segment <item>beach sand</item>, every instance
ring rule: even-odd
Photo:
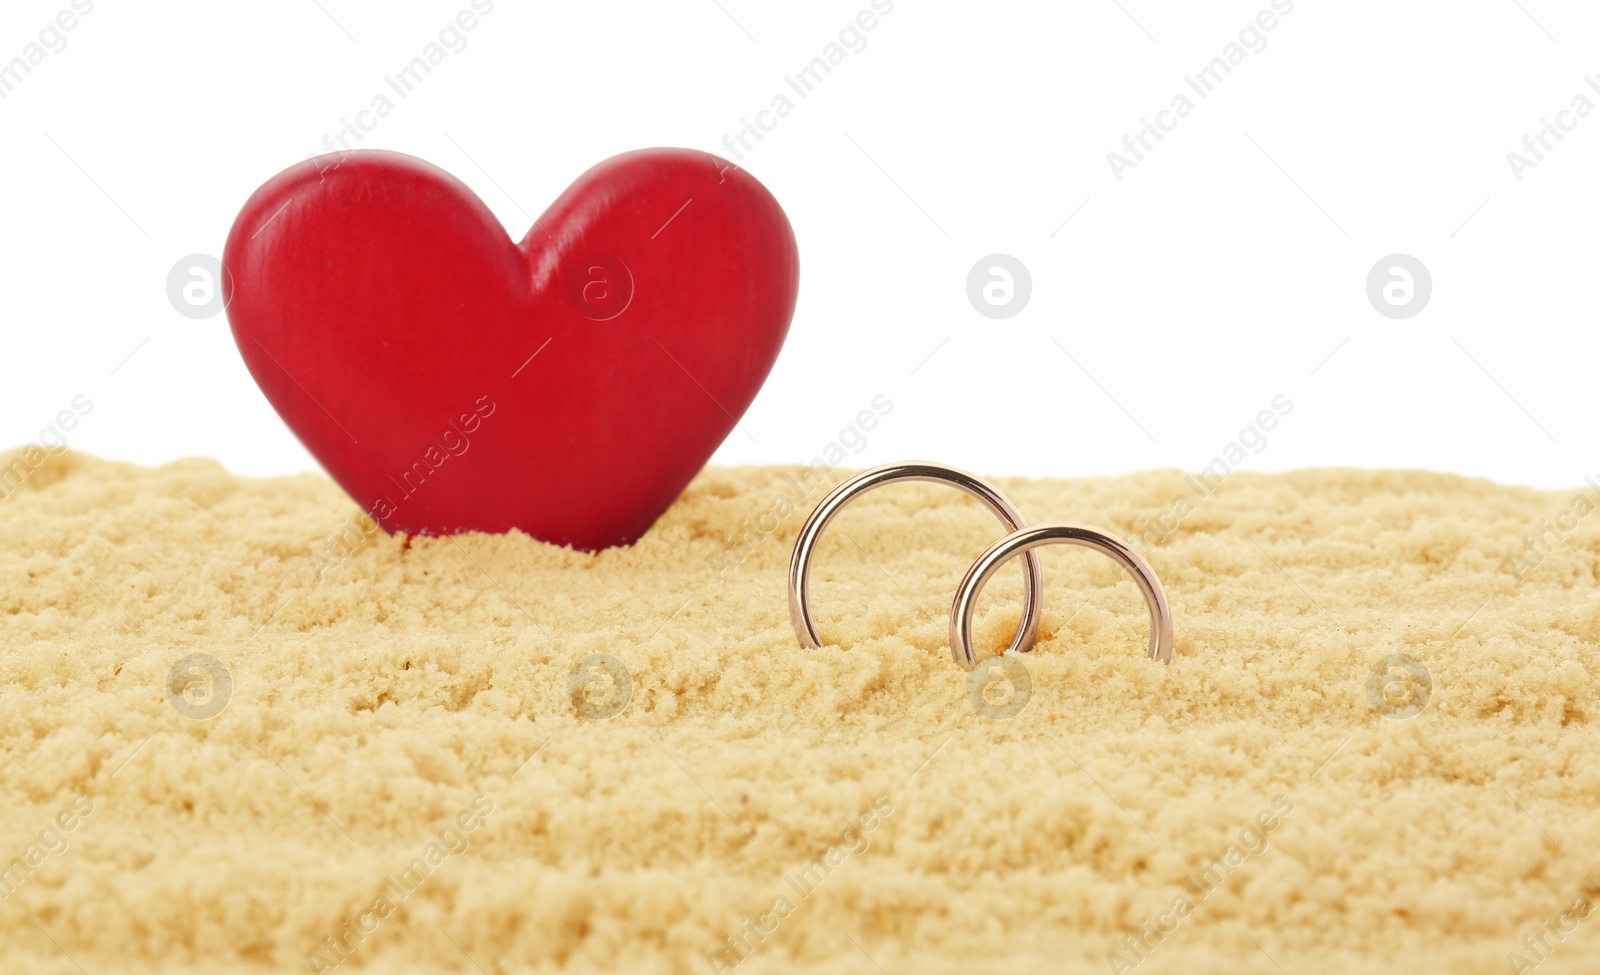
[[[1436,473],[1333,470],[1231,475],[1147,553],[1173,604],[1176,642],[1170,667],[1146,659],[1147,613],[1134,585],[1108,560],[1084,549],[1044,549],[1045,611],[1025,706],[1010,719],[981,714],[947,649],[947,616],[956,581],[1001,528],[978,503],[938,485],[895,485],[859,499],[823,536],[813,580],[824,649],[799,650],[787,616],[785,569],[799,524],[824,491],[802,492],[791,468],[708,469],[636,547],[584,555],[514,535],[403,539],[365,530],[358,507],[323,476],[244,480],[203,459],[149,469],[68,453],[50,458],[0,505],[0,871],[0,968],[32,975],[366,970],[389,973],[1069,973],[1491,973],[1536,964],[1541,974],[1600,971],[1600,917],[1576,905],[1600,898],[1599,517],[1566,513],[1588,489],[1547,493]],[[1189,486],[1177,471],[1098,480],[996,480],[1031,521],[1080,521],[1129,535]],[[980,655],[1003,647],[1019,617],[1020,570],[1009,565],[989,588],[976,625]],[[1529,567],[1525,538],[1556,519],[1573,526]],[[1375,665],[1400,681],[1374,700],[1367,681]]]

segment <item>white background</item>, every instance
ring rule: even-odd
[[[787,346],[760,396],[716,462],[804,462],[880,392],[896,404],[851,466],[925,457],[992,474],[1084,475],[1203,465],[1278,393],[1296,405],[1247,467],[1264,470],[1333,465],[1437,468],[1546,487],[1600,471],[1592,444],[1600,113],[1583,120],[1539,166],[1514,179],[1505,155],[1573,99],[1600,70],[1600,10],[1553,0],[1404,3],[1297,0],[1272,33],[1141,165],[1115,180],[1105,155],[1186,87],[1182,79],[1216,56],[1269,2],[896,3],[871,34],[744,162],[790,213],[802,251],[802,294]],[[96,406],[69,439],[80,450],[148,463],[206,454],[247,475],[316,468],[249,380],[222,317],[192,322],[166,300],[168,270],[192,252],[218,253],[235,213],[260,182],[315,150],[431,41],[468,1],[97,2],[67,40],[0,102],[0,445],[26,443],[79,393]],[[495,1],[493,12],[364,143],[419,155],[451,171],[479,192],[516,238],[569,181],[598,160],[635,147],[675,144],[725,154],[722,138],[763,107],[867,5],[867,0],[685,0],[596,4]],[[998,322],[978,315],[964,293],[969,268],[994,251],[1016,256],[1032,271],[1033,298],[1019,316]],[[1389,320],[1367,303],[1365,277],[1380,256],[1415,254],[1433,273],[1432,301],[1416,318]],[[67,0],[9,0],[0,11],[0,62],[19,55]]]

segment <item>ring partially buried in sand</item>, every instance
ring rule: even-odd
[[[972,617],[981,590],[1002,565],[1019,554],[1025,558],[1025,584],[1022,622],[1006,653],[1026,653],[1034,647],[1041,610],[1042,573],[1034,549],[1049,544],[1077,545],[1103,552],[1128,570],[1145,597],[1151,620],[1150,659],[1170,663],[1173,640],[1171,612],[1162,586],[1150,565],[1139,554],[1112,535],[1088,526],[1066,523],[1027,527],[1021,513],[998,489],[966,471],[930,462],[910,462],[878,466],[849,478],[827,495],[810,515],[799,533],[789,567],[789,601],[791,618],[800,646],[815,650],[822,645],[809,605],[810,566],[818,538],[834,516],[855,497],[881,486],[902,481],[920,481],[949,484],[985,503],[1012,531],[981,554],[962,579],[953,602],[950,620],[950,642],[953,661],[964,670],[972,671],[977,663],[971,640]]]
[[[946,484],[956,487],[983,503],[1013,532],[1027,525],[1018,510],[1002,493],[982,479],[959,469],[931,462],[906,462],[879,466],[862,472],[844,481],[821,501],[802,526],[792,555],[789,572],[789,601],[791,618],[799,643],[803,648],[816,649],[823,646],[809,605],[810,572],[815,546],[822,532],[837,513],[856,496],[891,483],[917,481]],[[1025,555],[1025,581],[1022,621],[1007,651],[1021,653],[1030,651],[1034,645],[1041,609],[1042,574],[1037,556],[1030,552]]]
[[[994,543],[969,568],[958,587],[950,616],[950,640],[952,655],[958,665],[970,672],[977,664],[971,644],[972,615],[983,587],[1005,562],[1019,554],[1032,558],[1034,549],[1051,544],[1066,544],[1090,548],[1107,555],[1127,569],[1144,596],[1150,614],[1151,634],[1148,655],[1150,659],[1170,664],[1173,640],[1172,617],[1163,587],[1148,562],[1123,542],[1109,534],[1089,526],[1067,523],[1055,523],[1020,529]]]

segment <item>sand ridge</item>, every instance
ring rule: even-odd
[[[587,556],[513,535],[401,539],[363,530],[359,508],[322,476],[244,480],[203,459],[147,469],[69,453],[49,458],[0,508],[0,869],[82,797],[93,809],[0,900],[0,963],[25,972],[708,972],[929,972],[1504,972],[1518,956],[1542,973],[1595,971],[1600,935],[1574,904],[1600,895],[1600,768],[1595,730],[1600,538],[1588,520],[1547,541],[1530,567],[1512,557],[1588,488],[1546,493],[1428,472],[1327,470],[1233,475],[1148,552],[1174,607],[1176,644],[1170,668],[1144,659],[1147,619],[1134,584],[1094,552],[1045,548],[1045,613],[1026,706],[1008,721],[980,714],[945,644],[949,601],[961,573],[999,528],[976,502],[933,485],[893,485],[852,504],[824,535],[813,580],[824,649],[799,650],[788,622],[784,576],[791,543],[820,489],[728,559],[741,525],[771,513],[794,468],[708,469],[637,546]],[[1184,483],[1170,470],[1111,479],[998,481],[1031,521],[1081,520],[1130,535]],[[1012,565],[987,590],[975,629],[980,654],[1002,647],[1017,619],[1020,572]],[[196,656],[222,662],[232,684],[225,708],[208,718],[204,667],[173,668]],[[408,865],[407,894],[371,932],[373,902]],[[1373,666],[1397,653],[1423,670],[1383,669],[1398,682],[1368,693]],[[1398,721],[1386,693],[1427,693],[1420,715]],[[468,832],[459,818],[479,800],[493,806]]]

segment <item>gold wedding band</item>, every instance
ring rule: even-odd
[[[1026,526],[1023,517],[1004,495],[982,479],[959,469],[928,462],[910,462],[878,466],[849,478],[829,493],[809,516],[797,539],[789,568],[789,600],[791,620],[801,647],[815,649],[822,645],[810,607],[810,572],[815,546],[823,530],[843,506],[861,494],[892,483],[915,481],[947,484],[963,491],[986,505],[1013,533]],[[1025,552],[1023,610],[1021,624],[1007,652],[1026,653],[1034,646],[1041,609],[1042,574],[1036,554]],[[969,671],[975,665],[956,654],[952,643],[952,653],[956,662]]]
[[[967,671],[977,666],[971,643],[972,615],[983,587],[1005,562],[1019,554],[1031,557],[1034,549],[1050,544],[1067,544],[1091,548],[1112,558],[1130,573],[1143,594],[1150,615],[1151,635],[1148,655],[1150,659],[1170,664],[1173,640],[1171,612],[1161,583],[1147,561],[1125,543],[1109,534],[1088,526],[1066,523],[1054,523],[1020,529],[995,542],[971,566],[958,587],[952,606],[950,622],[950,640],[953,658]]]

